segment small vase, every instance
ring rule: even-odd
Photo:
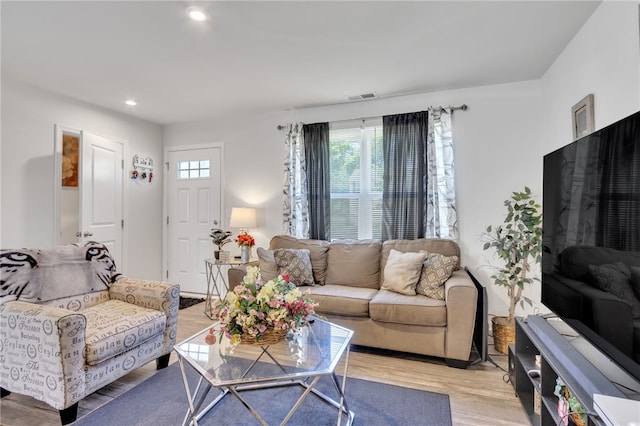
[[[251,247],[247,245],[244,245],[240,247],[241,261],[241,263],[246,263],[249,261],[251,252]]]

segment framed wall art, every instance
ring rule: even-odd
[[[78,174],[79,152],[79,137],[67,134],[63,134],[62,153],[62,186],[71,187],[78,187]]]
[[[594,125],[594,98],[593,94],[589,94],[572,107],[572,116],[573,138],[576,140],[591,133],[595,130]]]

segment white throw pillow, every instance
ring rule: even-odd
[[[416,295],[416,286],[419,279],[423,264],[428,254],[424,252],[413,252],[403,253],[394,249],[391,249],[387,262],[384,269],[384,282],[381,288],[406,295]]]

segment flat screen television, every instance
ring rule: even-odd
[[[586,338],[607,357],[640,382],[640,111],[544,156],[543,189],[543,224],[542,303]]]

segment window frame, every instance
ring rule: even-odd
[[[357,224],[357,236],[352,236],[348,238],[361,239],[366,239],[381,238],[375,236],[376,232],[373,228],[374,218],[374,214],[364,214],[363,212],[373,212],[373,205],[375,201],[379,200],[381,206],[383,195],[383,191],[374,191],[371,179],[373,174],[373,136],[379,134],[382,138],[382,117],[372,118],[374,119],[360,120],[352,120],[330,123],[329,141],[332,142],[332,132],[360,129],[360,147],[359,151],[360,155],[359,165],[360,173],[359,192],[330,192],[330,200],[339,199],[356,200],[358,205]],[[375,132],[368,133],[364,130],[377,128]],[[336,238],[332,227],[331,232],[332,238]],[[381,228],[376,233],[381,236]]]

